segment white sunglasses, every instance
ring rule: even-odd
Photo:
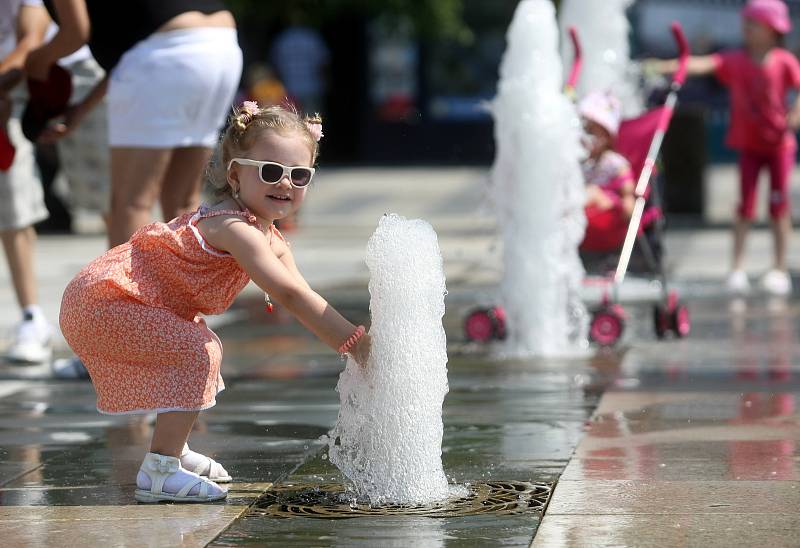
[[[233,163],[255,166],[259,167],[258,173],[261,181],[267,184],[276,184],[288,175],[291,185],[296,188],[305,188],[310,182],[315,172],[315,168],[304,166],[286,166],[280,163],[267,161],[260,161],[242,158],[234,158],[230,160],[227,168],[229,172]]]

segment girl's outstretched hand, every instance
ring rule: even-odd
[[[371,336],[366,332],[357,342],[355,346],[351,349],[350,354],[353,358],[360,366],[365,367],[368,361],[371,349]]]

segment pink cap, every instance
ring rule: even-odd
[[[619,100],[614,96],[607,92],[600,92],[594,91],[585,96],[578,104],[578,111],[580,115],[598,124],[608,131],[612,137],[616,137],[619,127],[621,119],[621,106]]]
[[[748,18],[763,23],[767,25],[780,34],[787,34],[792,28],[787,6],[782,0],[750,0],[742,10],[742,17]]]

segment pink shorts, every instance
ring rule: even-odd
[[[738,208],[738,214],[741,219],[752,220],[755,215],[756,195],[758,176],[763,166],[767,166],[769,170],[770,180],[769,214],[772,219],[778,219],[789,213],[789,203],[790,178],[795,162],[796,147],[792,146],[779,149],[773,154],[763,154],[745,151],[740,152],[739,158],[740,180],[740,191],[741,201]]]

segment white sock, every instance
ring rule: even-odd
[[[37,322],[45,322],[44,314],[42,309],[38,304],[34,304],[26,307],[22,309],[23,319],[26,321],[32,320]]]

